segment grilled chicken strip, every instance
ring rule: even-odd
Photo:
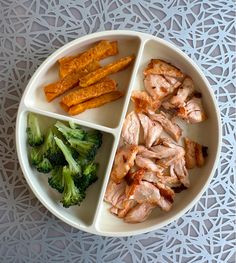
[[[105,201],[113,205],[113,207],[120,208],[120,209],[123,208],[122,204],[124,199],[126,198],[125,192],[127,183],[126,185],[125,179],[120,181],[122,182],[118,183],[113,182],[115,181],[110,180],[107,186],[106,191],[104,198]],[[114,214],[115,209],[112,209]]]
[[[188,101],[185,105],[179,108],[178,113],[177,115],[181,118],[185,120],[189,123],[193,123],[192,124],[201,122],[207,119],[207,117],[204,111],[204,110],[201,99],[199,98],[193,97],[192,99]]]
[[[137,114],[133,111],[127,115],[123,125],[122,132],[122,136],[125,142],[126,142],[129,144],[137,145],[138,143],[139,137],[140,123]]]
[[[160,194],[160,192],[159,188],[153,185],[153,184],[146,181],[143,181],[139,183],[141,184],[135,184],[130,187],[130,191],[127,195],[129,198],[134,200],[139,203],[149,203],[154,204],[159,206],[163,209],[161,210],[168,211],[171,207],[173,199],[172,201],[168,200],[169,196],[166,198]]]
[[[203,156],[206,154],[203,154],[207,151],[207,147],[201,145],[197,143],[196,144],[195,152],[196,154],[196,159],[197,165],[198,167],[202,167],[205,163],[205,157],[207,156]]]
[[[184,77],[184,75],[179,69],[164,61],[159,59],[152,59],[150,63],[148,64],[147,68],[143,72],[145,76],[151,74],[163,75],[176,78],[180,78],[180,79]]]
[[[142,180],[147,181],[154,184],[161,183],[171,188],[181,187],[181,182],[179,180],[177,176],[171,176],[161,175],[161,177],[158,173],[150,172],[152,171],[148,171],[144,173]]]
[[[136,113],[137,112],[150,112],[148,111],[154,112],[160,107],[161,103],[158,99],[154,100],[153,99],[146,91],[133,91],[132,94],[131,99],[134,103]]]
[[[174,108],[184,106],[187,98],[194,92],[194,85],[192,80],[190,77],[186,77],[183,82],[182,87],[179,88],[176,95],[173,96],[168,100],[162,103],[162,106],[166,109]]]
[[[180,158],[179,160],[170,166],[170,173],[173,177],[177,176],[180,181],[184,186],[188,188],[190,184],[189,179],[189,175],[187,170],[185,166],[185,162],[184,158]]]
[[[177,142],[182,134],[182,131],[180,127],[175,123],[174,123],[170,120],[169,120],[164,112],[159,113],[161,114],[149,114],[150,118],[155,121],[159,122],[165,131]]]
[[[138,146],[134,145],[124,145],[118,149],[116,154],[111,175],[112,180],[116,182],[117,183],[119,183],[124,176],[128,173],[130,169],[134,164],[135,159],[138,151]]]
[[[125,222],[128,223],[139,223],[144,221],[148,218],[152,211],[156,206],[156,205],[148,203],[141,203],[143,204],[138,204],[128,212],[124,219]]]
[[[121,218],[125,217],[128,212],[134,207],[138,204],[137,203],[135,200],[129,199],[127,199],[123,201],[123,209],[119,209],[117,214],[119,218]]]
[[[161,125],[158,123],[153,121],[146,115],[142,113],[139,113],[138,116],[142,126],[143,127],[145,144],[147,148],[150,148],[153,144],[159,137],[163,129]]]
[[[109,210],[112,214],[117,215],[118,215],[119,209],[119,208],[112,206]]]
[[[186,137],[184,138],[185,150],[185,155],[186,167],[189,169],[191,169],[195,167],[196,165],[200,167],[204,165],[205,161],[206,154],[205,154],[207,147],[201,145],[193,141]]]
[[[183,147],[174,143],[168,138],[161,138],[159,141],[159,145],[158,145],[151,147],[151,150],[157,153],[159,156],[157,163],[161,166],[166,168],[173,164],[174,163],[180,158],[183,158],[185,154],[185,151]]]
[[[186,137],[184,138],[185,150],[185,157],[186,165],[187,169],[191,169],[195,167],[196,165],[196,160],[195,149],[196,143],[193,141],[192,141]]]
[[[161,75],[147,75],[144,80],[144,83],[146,91],[149,93],[154,100],[161,100],[168,95],[172,93],[175,89],[181,85],[181,83],[177,81],[176,82],[174,85],[172,84],[165,78]],[[173,79],[172,82],[173,84]]]
[[[135,160],[136,165],[141,168],[144,168],[148,170],[152,170],[151,171],[159,173],[160,175],[162,174],[164,169],[158,165],[154,163],[155,162],[150,159],[146,158],[145,158],[139,155],[138,154]]]
[[[151,146],[151,149],[147,149],[145,146],[141,145],[137,146],[139,147],[138,150],[138,155],[140,155],[142,157],[151,159],[155,158],[153,159],[160,159],[160,153],[158,152],[153,151]],[[175,149],[174,151],[173,155],[175,153]]]

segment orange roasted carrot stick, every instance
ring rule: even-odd
[[[95,61],[91,63],[84,68],[78,71],[75,71],[68,75],[62,79],[54,83],[48,85],[44,87],[44,90],[47,100],[50,101],[62,94],[66,91],[76,86],[79,82],[80,78],[93,71],[99,68],[100,67],[99,62]]]
[[[115,91],[108,93],[95,98],[89,100],[79,104],[73,106],[69,108],[68,113],[71,115],[76,115],[88,109],[99,107],[105,104],[116,100],[123,96],[123,95],[124,94],[119,91]]]
[[[134,59],[134,56],[127,56],[109,64],[94,71],[88,74],[80,79],[80,86],[82,87],[86,87],[93,84],[100,80],[109,75],[117,72],[124,69],[129,66]]]
[[[110,42],[106,40],[103,40],[98,43],[98,44],[84,52],[70,61],[68,61],[65,63],[64,64],[64,68],[66,68],[67,75],[68,74],[75,70],[79,70],[85,67],[90,63],[95,60],[99,60],[104,57],[104,56],[112,47]],[[64,76],[64,72],[61,72],[61,75]]]
[[[110,79],[106,79],[106,80],[99,82],[93,85],[89,86],[85,88],[79,88],[71,92],[65,96],[63,97],[61,101],[62,105],[67,105],[65,106],[70,107],[72,106],[80,103],[95,97],[97,97],[110,92],[116,90],[116,83],[115,81]]]
[[[81,53],[76,56],[74,56],[64,57],[58,60],[59,66],[59,74],[61,78],[62,78],[69,74],[70,72],[70,64],[72,60],[76,58],[79,59],[79,57],[85,52]],[[110,49],[107,50],[104,54],[97,58],[97,60],[101,60],[107,57],[116,55],[117,53],[118,55],[118,42],[116,41],[112,41],[114,42],[110,42]]]

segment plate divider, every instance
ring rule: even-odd
[[[70,116],[63,115],[56,113],[42,110],[37,108],[38,109],[25,105],[24,106],[24,110],[27,111],[33,112],[37,114],[38,114],[51,118],[58,120],[67,121],[72,121],[79,125],[94,129],[111,134],[114,136],[116,136],[116,129],[111,128],[101,125],[96,124],[82,120],[77,119]]]
[[[115,138],[112,151],[110,157],[110,158],[105,176],[100,194],[99,199],[95,213],[92,225],[96,230],[96,232],[100,232],[99,231],[96,226],[97,226],[98,219],[100,215],[101,209],[101,204],[102,204],[106,189],[109,180],[110,174],[112,168],[115,155],[119,142],[123,124],[128,108],[130,101],[131,96],[134,85],[135,80],[140,65],[140,61],[142,57],[144,47],[146,43],[147,39],[143,36],[139,38],[141,38],[140,45],[135,62],[135,63],[130,81],[124,105],[119,123],[118,127],[116,128],[114,136]]]

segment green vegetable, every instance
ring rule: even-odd
[[[100,148],[100,147],[102,144],[102,133],[100,131],[94,130],[90,130],[92,131],[88,131],[85,137],[85,140],[90,142],[94,143],[94,144],[96,147],[96,149]]]
[[[62,175],[62,171],[63,167],[62,166],[58,166],[56,167],[52,170],[51,177],[48,178],[48,182],[51,187],[55,189],[60,193],[62,193],[64,189],[64,176]]]
[[[81,174],[81,168],[78,162],[73,158],[72,153],[69,147],[60,139],[56,137],[54,137],[55,140],[58,147],[59,147],[63,154],[68,164],[72,175],[76,175]]]
[[[69,126],[59,121],[48,130],[45,139],[40,130],[38,120],[36,115],[30,112],[28,116],[27,132],[29,145],[32,146],[29,150],[29,157],[32,164],[39,172],[46,173],[51,172],[48,182],[50,186],[62,194],[62,199],[61,201],[64,207],[69,207],[73,205],[80,205],[81,201],[85,198],[87,189],[91,184],[97,180],[98,164],[94,163],[94,158],[98,149],[102,143],[102,133],[96,130],[92,130],[87,132],[78,125],[72,122],[69,122]]]
[[[43,144],[37,147],[33,147],[30,151],[30,157],[32,165],[36,166],[43,161],[44,158],[47,158],[49,162],[53,165],[65,165],[66,163],[64,156],[62,152],[55,142],[53,133],[51,129],[48,132]],[[45,159],[44,162],[45,164]]]
[[[77,183],[77,186],[83,191],[84,191],[93,183],[98,179],[97,174],[98,168],[98,164],[91,162],[84,166],[84,168],[82,176]]]
[[[74,182],[72,173],[70,167],[66,166],[64,166],[62,172],[64,180],[64,185],[63,196],[61,201],[64,207],[68,208],[69,207],[73,205],[79,205],[84,198],[85,196],[85,192],[80,191],[76,186]]]
[[[48,159],[44,157],[42,161],[38,164],[36,166],[37,171],[43,173],[49,173],[52,169],[53,168],[52,165]]]
[[[40,129],[38,120],[37,116],[33,113],[28,113],[27,127],[26,129],[28,142],[30,146],[38,146],[42,144],[44,140],[44,138],[42,134]]]
[[[75,129],[81,129],[81,126],[71,121],[69,121],[69,124],[70,128]]]
[[[95,144],[91,142],[87,141],[82,141],[78,139],[73,138],[69,138],[68,141],[71,147],[75,149],[79,154],[82,158],[89,159],[89,160],[93,159],[96,153],[96,149],[97,149]]]
[[[50,129],[47,134],[43,147],[44,147],[45,156],[48,158],[53,165],[65,165],[66,163],[64,156],[62,152],[59,147],[58,147],[54,138],[54,134],[52,130],[53,129]]]
[[[83,139],[85,135],[85,131],[80,128],[72,128],[67,126],[61,122],[57,121],[57,123],[55,125],[60,132],[64,135],[67,140],[71,138],[76,138],[81,140]],[[73,123],[69,124],[75,127],[77,127],[78,126],[74,126],[77,124],[72,125],[72,124]]]

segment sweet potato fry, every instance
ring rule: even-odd
[[[89,86],[85,88],[79,88],[76,90],[71,92],[62,98],[61,103],[70,107],[95,97],[97,97],[110,92],[116,90],[116,85],[115,81],[110,79],[106,79],[106,80],[99,82],[93,85]]]
[[[64,57],[58,60],[59,66],[59,74],[60,78],[63,78],[71,73],[70,70],[69,66],[71,61],[76,58],[78,58],[84,53],[81,53],[76,56],[74,56]]]
[[[123,96],[123,95],[124,94],[119,91],[113,91],[109,93],[108,93],[92,99],[76,105],[70,107],[68,113],[71,115],[76,115],[88,109],[99,107],[105,104],[116,100]]]
[[[82,87],[86,87],[95,83],[105,77],[109,75],[117,72],[124,69],[130,65],[130,63],[134,60],[134,56],[127,56],[105,66],[88,74],[80,79],[80,86]]]
[[[106,52],[111,49],[111,45],[109,41],[103,40],[102,40],[95,46],[89,49],[77,57],[76,57],[70,61],[69,61],[64,64],[64,68],[66,68],[68,74],[73,71],[76,70],[76,71],[81,69],[85,67],[90,63],[95,60],[100,60],[102,56],[103,57]],[[63,77],[64,76],[64,72],[62,72]]]
[[[69,107],[65,104],[61,102],[60,103],[60,104],[64,111],[67,112],[69,111]]]
[[[93,71],[99,68],[100,67],[99,62],[95,61],[93,61],[93,62],[89,64],[84,68],[78,71],[73,72],[62,79],[54,83],[48,85],[44,87],[44,91],[47,99],[49,102],[58,96],[62,94],[66,91],[76,86],[78,83],[80,79],[80,78]]]
[[[75,59],[79,59],[79,58],[84,52],[82,53],[81,53],[76,56],[64,57],[58,60],[59,66],[59,74],[61,78],[62,78],[69,74],[71,69],[70,68],[70,63],[72,63],[72,60]],[[112,41],[114,42],[110,42],[110,49],[109,49],[103,54],[101,54],[101,57],[97,57],[97,60],[101,60],[109,56],[113,56],[117,54],[118,54],[118,42],[116,41]]]

